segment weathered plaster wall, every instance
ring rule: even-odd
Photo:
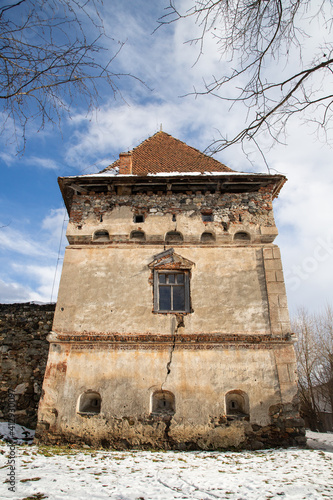
[[[149,266],[156,254],[162,251],[164,247],[146,246],[131,248],[125,246],[77,247],[70,246],[66,250],[57,307],[53,329],[58,332],[79,333],[87,332],[96,333],[159,333],[164,334],[170,332],[170,314],[153,314],[153,288]],[[191,303],[193,312],[184,317],[184,326],[186,334],[219,332],[234,333],[270,333],[269,311],[263,260],[262,249],[249,246],[238,247],[190,248],[178,246],[174,249],[179,255],[195,263],[191,271]]]
[[[296,397],[296,366],[293,352],[289,345],[276,345],[274,351],[271,345],[248,345],[243,348],[235,344],[227,346],[188,348],[178,345],[174,346],[121,346],[117,349],[101,344],[86,346],[52,344],[50,360],[44,383],[45,394],[39,410],[40,430],[44,432],[42,439],[56,442],[64,439],[119,448],[132,447],[200,448],[205,449],[252,446],[261,448],[265,445],[301,444],[303,437],[301,426],[303,421],[295,419]],[[248,396],[250,419],[234,420],[226,418],[225,394],[233,390],[241,390]],[[152,394],[161,389],[172,392],[175,397],[175,416],[165,418],[152,415]],[[78,413],[78,402],[80,395],[87,391],[95,391],[100,394],[102,400],[100,413],[96,415],[83,415]],[[284,396],[281,401],[279,366],[287,369],[288,378],[284,378]],[[279,428],[277,432],[274,418],[279,420]],[[276,365],[276,354],[280,359]]]
[[[55,304],[40,305],[31,303],[24,303],[20,304],[0,304],[0,345],[1,382],[0,391],[0,420],[8,421],[8,393],[9,389],[13,390],[16,396],[16,409],[15,416],[16,422],[29,428],[35,429],[37,421],[37,410],[42,388],[43,380],[49,348],[49,343],[46,338],[50,331],[52,326]]]
[[[152,283],[148,266],[156,254],[172,246],[178,254],[194,262],[191,272],[191,303],[193,312],[185,317],[184,324],[188,334],[201,332],[260,333],[287,334],[290,330],[289,318],[279,249],[270,245],[277,233],[274,221],[271,201],[273,184],[249,193],[225,193],[195,192],[160,194],[152,193],[122,195],[113,193],[74,195],[67,235],[70,245],[66,252],[63,273],[54,326],[55,331],[73,333],[77,332],[164,333],[169,331],[169,320],[167,316],[152,314]],[[168,231],[180,231],[184,241],[169,243],[164,240]],[[108,231],[110,240],[106,241],[94,240],[95,231]],[[239,231],[246,231],[251,239],[246,242],[234,240],[234,235]],[[201,244],[201,235],[207,231],[212,233],[215,239],[208,243]],[[132,231],[144,231],[145,240],[139,242],[131,237]],[[213,222],[204,222],[201,216],[209,212],[213,217]],[[145,221],[138,224],[134,222],[134,214],[142,214]]]

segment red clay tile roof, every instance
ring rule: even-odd
[[[171,172],[234,172],[230,168],[192,147],[164,132],[160,131],[153,135],[131,151],[132,157],[132,174],[137,175],[147,175],[148,173]],[[120,161],[119,159],[102,171],[102,173],[119,166]]]

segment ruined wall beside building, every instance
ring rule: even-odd
[[[0,397],[0,421],[8,421],[8,405],[9,401],[8,394],[10,389],[15,393],[15,419],[17,423],[34,430],[37,422],[37,410],[40,397],[49,348],[49,343],[46,339],[52,327],[55,304],[15,303],[17,304],[0,304],[0,362],[1,374]]]

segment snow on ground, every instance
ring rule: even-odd
[[[306,437],[307,435],[307,444],[309,448],[316,449],[331,451],[333,454],[333,433],[320,433],[314,432],[307,430]]]
[[[299,499],[333,499],[333,434],[322,434],[308,432],[310,449],[298,449],[294,448],[248,452],[156,452],[131,451],[123,452],[84,449],[79,450],[63,447],[40,447],[0,442],[0,467],[2,479],[0,487],[0,498],[4,500],[11,499],[63,499],[162,500],[185,499],[193,500],[226,499],[238,500]],[[9,472],[8,462],[15,452],[15,492],[10,491]],[[0,432],[6,438],[4,426],[1,426]]]
[[[0,439],[13,442],[17,444],[32,444],[34,437],[35,431],[29,429],[23,426],[17,424],[13,424],[6,422],[0,422]]]

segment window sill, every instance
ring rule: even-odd
[[[85,417],[88,416],[88,417],[100,415],[100,412],[77,412],[77,416],[78,415]]]

